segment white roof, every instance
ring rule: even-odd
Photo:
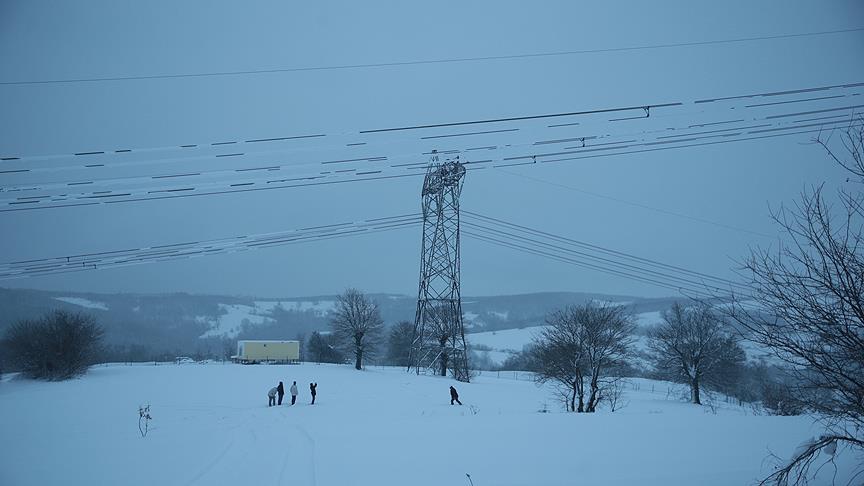
[[[295,342],[299,343],[299,341],[295,340],[238,340],[238,342],[243,343],[286,343]]]

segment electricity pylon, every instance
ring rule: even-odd
[[[412,346],[409,357],[409,370],[413,366],[417,373],[428,370],[443,376],[450,370],[453,377],[460,381],[469,382],[468,356],[462,317],[460,291],[460,265],[459,200],[466,169],[458,157],[441,162],[437,153],[433,151],[422,189],[423,228],[419,290]]]

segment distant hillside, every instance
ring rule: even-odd
[[[114,359],[123,360],[149,359],[153,355],[195,355],[204,357],[223,356],[233,351],[237,339],[291,339],[328,329],[330,312],[336,303],[334,295],[279,299],[185,294],[104,294],[8,289],[0,288],[0,333],[17,320],[37,317],[54,308],[91,313],[106,330],[106,341]],[[568,304],[577,304],[592,300],[621,303],[636,313],[658,311],[669,307],[675,298],[647,299],[627,296],[566,292],[543,293],[501,296],[463,297],[463,311],[467,332],[493,331],[528,327],[542,324],[547,313]],[[416,297],[388,294],[369,294],[379,304],[384,321],[388,325],[404,320],[413,321],[416,309]]]

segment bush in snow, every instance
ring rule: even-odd
[[[20,321],[8,329],[5,335],[3,345],[8,363],[13,368],[18,370],[28,377],[56,381],[68,379],[85,373],[90,365],[95,362],[99,352],[103,335],[103,329],[96,324],[92,316],[57,310],[38,319]]]

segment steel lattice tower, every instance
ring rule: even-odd
[[[460,291],[460,265],[459,200],[466,169],[457,157],[439,162],[438,154],[434,151],[425,177],[422,192],[423,228],[419,290],[414,330],[414,337],[409,358],[409,370],[412,365],[418,374],[424,369],[446,376],[448,368],[457,380],[469,382],[468,358],[462,317]]]

